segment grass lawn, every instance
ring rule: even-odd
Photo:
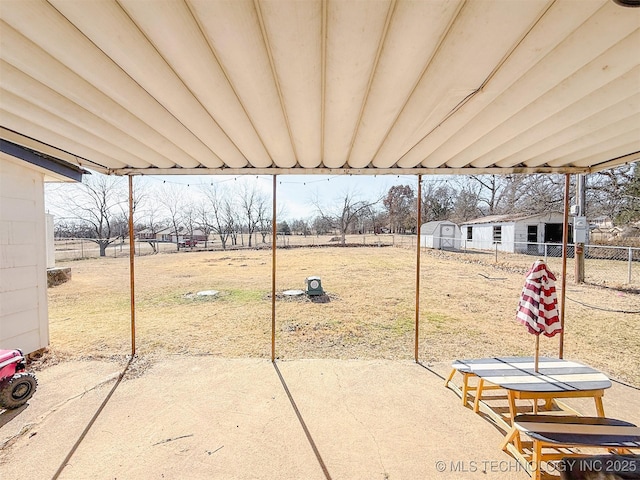
[[[317,304],[306,299],[278,299],[276,309],[276,353],[279,358],[413,359],[416,251],[399,247],[346,247],[281,249],[277,251],[276,290],[303,289],[305,277],[318,275],[331,301]],[[237,251],[167,253],[136,258],[136,303],[137,347],[139,355],[162,355],[175,353],[206,354],[227,357],[270,357],[271,319],[271,252],[267,250],[241,250]],[[426,362],[485,356],[533,355],[535,339],[514,319],[524,277],[521,269],[493,263],[479,255],[426,250],[422,255],[420,306],[420,358]],[[127,258],[104,258],[58,263],[72,268],[72,282],[49,289],[51,353],[59,358],[126,355],[130,350],[129,262]],[[640,386],[640,316],[617,311],[640,311],[640,295],[631,292],[567,283],[565,358],[579,360],[601,370],[618,379]],[[557,356],[559,336],[541,339],[541,355]],[[214,289],[220,292],[217,297],[196,297],[195,292]],[[592,309],[578,302],[614,311]]]

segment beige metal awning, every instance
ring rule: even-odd
[[[640,158],[640,8],[625,8],[609,0],[305,0],[117,0],[1,0],[0,49],[0,138],[106,173],[129,174],[457,173],[584,172],[600,170]]]

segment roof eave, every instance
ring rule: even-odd
[[[159,168],[146,168],[142,169],[132,168],[115,169],[103,172],[118,175],[173,175],[177,174],[186,175],[465,175],[496,174],[500,175],[513,174],[584,174],[599,170],[587,167],[518,167],[502,168],[498,167],[478,168],[473,167],[453,168],[426,168],[422,167],[404,168],[326,168],[321,167],[315,168],[305,168],[301,167],[287,168],[274,167],[262,168],[248,168],[194,168],[190,169],[180,168],[163,169]],[[617,164],[627,163],[623,161]]]
[[[0,138],[0,151],[12,157],[17,158],[53,174],[55,179],[59,179],[63,181],[69,179],[81,183],[83,174],[89,174],[89,172],[75,165],[58,158],[25,147]]]

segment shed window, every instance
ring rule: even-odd
[[[496,243],[501,243],[502,237],[501,226],[494,226],[493,229],[493,242]]]
[[[467,231],[466,229],[467,235],[467,240],[472,240],[473,238],[473,227],[467,227]]]

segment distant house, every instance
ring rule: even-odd
[[[155,240],[156,238],[156,233],[149,229],[145,229],[138,231],[136,234],[136,238],[141,241],[146,240]]]
[[[434,221],[426,223],[421,226],[421,247],[439,249],[459,249],[461,245],[461,230],[455,223],[448,221]]]
[[[186,242],[204,242],[208,240],[208,236],[198,229],[195,229],[191,235],[182,227],[179,228],[177,233],[172,227],[166,227],[154,233],[151,230],[147,229],[139,231],[136,235],[137,239],[143,241],[155,241],[160,242],[175,243],[177,242],[183,244]]]
[[[605,216],[602,216],[591,219],[590,219],[589,223],[592,228],[598,228],[602,230],[606,229],[610,229],[614,226],[612,221],[610,217]]]
[[[548,213],[542,214],[525,216],[521,215],[496,215],[484,217],[469,221],[461,225],[462,243],[465,248],[486,250],[496,248],[501,251],[516,253],[544,254],[544,243],[554,243],[561,244],[563,235],[563,215],[559,213]],[[572,241],[571,228],[569,228],[569,242]]]
[[[16,136],[16,143],[0,139],[0,225],[2,225],[0,237],[0,349],[21,349],[27,354],[48,346],[49,336],[47,289],[47,267],[54,264],[53,249],[47,252],[47,237],[53,242],[52,218],[46,216],[44,202],[44,183],[49,182],[64,182],[81,181],[83,173],[89,173],[63,160],[69,155],[50,146],[46,149],[50,154],[36,153],[29,148],[36,141]]]
[[[162,229],[156,233],[156,240],[164,242],[168,242],[175,243],[175,239],[176,235],[175,230],[174,230],[169,227],[165,227],[167,228]],[[183,239],[178,238],[178,242],[179,241]]]
[[[608,228],[600,227],[597,227],[590,229],[590,240],[593,242],[605,242],[620,236],[623,232],[623,228],[619,227],[612,227]]]
[[[191,235],[185,235],[185,237],[187,237],[194,241],[200,242],[204,242],[209,240],[208,235],[206,235],[203,231],[199,229],[195,229],[192,233]]]

